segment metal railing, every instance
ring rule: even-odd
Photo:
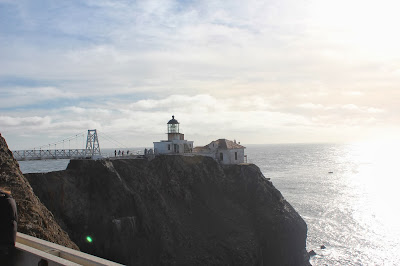
[[[18,266],[54,265],[77,265],[100,266],[123,266],[121,264],[104,259],[75,250],[59,245],[40,239],[18,232],[17,234],[15,248],[16,246],[16,256],[14,265]]]
[[[57,159],[75,159],[82,158],[91,157],[91,155],[87,153],[86,149],[62,149],[60,150],[22,150],[12,151],[13,153],[14,158],[19,161],[32,160],[36,160]]]

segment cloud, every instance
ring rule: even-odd
[[[22,117],[0,116],[0,127],[3,128],[8,128],[12,127],[17,128],[23,130],[21,129],[32,127],[40,127],[42,128],[50,125],[52,119],[48,116],[42,117],[34,116]]]
[[[278,57],[272,44],[269,29],[267,34],[261,33],[272,26],[262,27],[270,23],[281,25],[271,17],[279,18],[281,10],[274,3],[270,6],[251,1],[245,8],[239,1],[230,4],[209,2],[204,4],[196,2],[185,5],[175,1],[124,3],[102,2],[76,6],[69,4],[61,7],[54,3],[45,8],[54,12],[40,11],[32,6],[19,7],[25,15],[23,21],[33,21],[36,26],[32,30],[36,36],[43,36],[49,49],[45,50],[34,42],[28,45],[17,38],[11,51],[4,51],[5,55],[15,55],[9,58],[9,66],[5,73],[31,77],[40,76],[55,81],[58,87],[86,95],[130,92],[138,90],[165,94],[180,89],[196,93],[200,90],[208,89],[216,93],[224,93],[229,91],[243,91],[246,83],[256,80],[264,80],[269,68],[275,67],[285,61],[285,57]],[[100,28],[105,36],[92,42],[80,41],[79,35],[97,36]],[[61,32],[65,35],[53,38],[43,32],[43,28],[52,33]],[[79,23],[86,11],[92,14],[85,23]],[[57,22],[52,28],[43,23],[48,20]],[[62,10],[77,17],[73,20],[66,17]],[[25,62],[35,62],[35,67],[28,67]],[[56,41],[67,38],[66,45]],[[48,19],[40,20],[41,15]],[[105,21],[110,22],[104,28]],[[266,20],[264,15],[270,15]],[[273,34],[278,34],[275,28]]]
[[[347,105],[343,105],[341,108],[348,110],[359,110],[359,107],[353,104],[345,104]]]
[[[82,115],[106,115],[111,114],[112,111],[107,109],[101,108],[86,108],[74,106],[70,106],[63,109],[67,112],[71,112]]]
[[[370,113],[380,113],[385,112],[383,109],[370,107],[371,108],[367,108],[367,111]]]
[[[360,96],[364,95],[364,93],[359,91],[347,91],[343,92],[343,94],[353,96]]]
[[[325,107],[321,104],[305,103],[301,104],[300,104],[297,106],[303,108],[308,109],[322,109]]]
[[[162,97],[183,92],[192,95],[205,93],[220,97],[227,94],[255,93],[267,97],[277,90],[286,96],[301,87],[314,93],[322,87],[328,90],[343,86],[354,86],[354,77],[362,76],[354,89],[361,87],[371,88],[380,85],[365,79],[364,64],[374,65],[365,58],[355,58],[351,49],[319,35],[326,35],[321,29],[315,30],[315,24],[308,24],[317,18],[312,8],[319,5],[311,1],[309,8],[295,1],[269,2],[250,1],[244,5],[238,1],[226,3],[212,1],[183,3],[175,1],[125,2],[94,1],[86,4],[68,4],[46,3],[41,9],[25,4],[18,6],[24,14],[22,21],[33,21],[36,26],[26,38],[45,37],[46,47],[35,42],[28,43],[16,37],[7,36],[15,41],[13,47],[7,46],[3,54],[8,66],[3,73],[11,75],[17,73],[25,77],[40,77],[53,82],[57,88],[84,96],[117,95],[138,92],[144,93],[151,97],[156,93]],[[370,71],[382,75],[379,79],[389,78],[388,74],[372,68]],[[53,37],[55,32],[63,32],[62,36]],[[46,24],[49,20],[57,22],[50,26]],[[391,76],[391,80],[396,81],[399,77]],[[35,62],[28,66],[25,62]],[[88,36],[89,41],[81,36]]]
[[[52,87],[18,87],[14,88],[2,88],[0,91],[0,104],[1,108],[6,108],[23,106],[30,105],[39,105],[45,101],[53,101],[61,99],[72,99],[77,97],[77,95],[73,93],[56,88]]]
[[[398,61],[400,39],[394,36],[398,19],[394,11],[372,21],[368,15],[375,14],[376,4],[372,2],[365,3],[365,13],[358,12],[359,3],[338,2],[333,5],[312,0],[306,4],[295,0],[275,1],[215,1],[88,1],[84,3],[43,1],[33,4],[28,1],[0,2],[0,58],[0,106],[6,131],[14,133],[20,130],[31,131],[38,135],[64,136],[74,131],[83,131],[94,127],[113,134],[129,143],[164,138],[165,124],[173,113],[178,117],[185,132],[205,142],[214,137],[234,136],[251,142],[286,141],[312,141],[312,137],[334,139],[334,134],[327,129],[339,128],[356,138],[359,132],[351,133],[351,127],[395,126],[400,122]],[[22,119],[27,117],[36,117],[46,121],[36,127],[27,123],[12,124],[11,118]],[[383,10],[396,10],[396,2],[387,2]]]

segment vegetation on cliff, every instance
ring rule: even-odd
[[[262,174],[257,166],[251,164],[222,166],[209,157],[158,156],[152,161],[134,159],[118,160],[79,160],[71,161],[67,169],[63,171],[41,174],[30,174],[26,175],[35,192],[52,212],[63,227],[82,251],[122,263],[132,265],[225,265],[229,264],[244,265],[309,265],[306,247],[307,225],[276,188]],[[92,242],[87,241],[86,236],[91,236]]]
[[[0,186],[10,191],[16,202],[18,214],[18,231],[32,236],[71,248],[78,249],[78,248],[70,239],[68,235],[56,222],[52,213],[45,207],[34,193],[29,183],[20,171],[18,162],[13,157],[12,153],[8,148],[8,146],[4,138],[0,135]]]

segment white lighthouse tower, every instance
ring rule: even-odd
[[[167,122],[167,128],[168,140],[162,140],[159,142],[154,142],[154,150],[155,154],[177,154],[192,153],[193,147],[193,141],[188,141],[184,139],[184,134],[180,133],[179,128],[179,122],[172,115],[172,119]]]

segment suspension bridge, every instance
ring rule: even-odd
[[[44,145],[27,150],[18,150],[12,151],[15,159],[19,161],[36,160],[64,159],[98,159],[109,156],[106,154],[102,154],[100,148],[97,131],[96,128],[92,130],[88,130],[86,140],[86,148],[80,148],[71,149],[71,148],[66,149],[64,148],[67,143],[70,148],[71,142],[78,142],[78,139],[84,137],[84,133],[77,134],[73,136],[51,144]],[[115,143],[119,143],[103,133],[102,132],[102,137],[106,138]],[[57,144],[62,145],[62,149],[57,149]],[[50,148],[54,145],[54,149]]]

